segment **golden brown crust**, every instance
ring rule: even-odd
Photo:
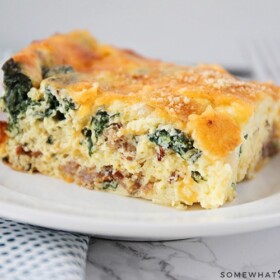
[[[70,65],[76,70],[75,74],[48,82],[54,84],[58,88],[66,88],[74,101],[80,105],[79,112],[80,117],[91,114],[95,107],[108,104],[116,100],[132,103],[142,102],[157,110],[162,116],[183,125],[189,121],[191,115],[199,116],[192,122],[197,126],[195,130],[196,138],[205,149],[218,156],[225,156],[240,144],[241,129],[252,115],[258,103],[268,96],[276,100],[279,100],[279,87],[266,83],[244,82],[237,79],[220,67],[215,65],[209,66],[202,65],[195,67],[184,67],[144,58],[128,50],[122,50],[108,46],[99,44],[86,32],[78,31],[63,35],[56,35],[45,40],[34,42],[27,48],[15,55],[13,59],[20,64],[25,74],[31,78],[34,86],[38,87],[42,79],[42,68],[65,64]]]
[[[42,67],[49,67],[59,65],[70,65],[80,72],[87,72],[88,70],[94,62],[102,57],[102,55],[97,47],[95,40],[86,32],[79,31],[81,32],[74,32],[67,34],[67,36],[57,34],[46,40],[35,41],[29,45],[29,46],[13,56],[13,60],[21,65],[23,73],[27,75],[32,81],[34,86],[38,87],[42,79]]]
[[[194,117],[194,119],[190,121],[191,126],[192,126],[194,131],[194,135],[200,147],[201,147],[210,154],[220,157],[225,157],[230,152],[234,150],[237,146],[241,144],[241,129],[236,123],[227,113],[211,111],[203,113],[200,117]]]

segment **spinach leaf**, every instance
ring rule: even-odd
[[[66,98],[63,98],[64,106],[65,111],[68,112],[70,110],[77,110],[76,105],[74,102]]]
[[[103,183],[103,190],[106,190],[110,188],[115,189],[118,187],[118,182],[114,181],[107,181]]]
[[[19,133],[20,132],[20,128],[19,128],[17,123],[12,120],[10,122],[9,120],[7,127],[7,131],[9,131],[9,132],[14,134],[15,135]]]
[[[154,134],[149,134],[148,137],[150,141],[164,148],[165,149],[170,149],[181,156],[182,156],[188,152],[188,151],[192,151],[191,155],[190,156],[191,160],[194,162],[201,156],[202,152],[194,147],[193,145],[194,141],[189,137],[185,136],[185,134],[181,131],[177,129],[175,129],[170,132],[164,129],[157,129]]]
[[[57,98],[52,94],[50,89],[47,87],[45,91],[47,97],[46,99],[47,103],[47,107],[48,107],[45,111],[45,117],[55,116],[54,117],[55,119],[59,121],[63,120],[65,119],[65,115],[60,111],[59,112],[58,108],[60,105],[60,104]],[[65,111],[67,112],[70,110],[76,110],[76,106],[75,103],[70,100],[66,98],[63,99],[64,107]]]
[[[82,131],[82,133],[86,139],[87,143],[88,151],[90,157],[92,154],[93,145],[92,136],[92,131],[90,129],[84,128]]]
[[[149,140],[152,142],[153,142],[159,146],[163,147],[165,149],[171,148],[172,146],[172,139],[170,133],[164,129],[160,129],[162,130],[156,130],[154,134],[152,134],[148,135]]]
[[[6,155],[5,157],[2,157],[2,161],[6,163],[10,162],[9,161],[9,159]]]
[[[239,157],[240,157],[243,151],[243,147],[241,143],[239,150]]]
[[[189,159],[191,163],[195,163],[201,156],[202,155],[202,151],[196,148],[194,148],[189,151],[189,156],[188,160]]]
[[[51,135],[49,135],[47,139],[46,143],[52,145],[54,142],[53,136]]]
[[[50,89],[47,86],[45,91],[46,97],[46,99],[48,108],[45,111],[45,117],[49,117],[55,114],[59,106],[59,102],[56,97],[52,94]]]
[[[27,94],[32,87],[32,83],[29,77],[21,73],[21,69],[20,64],[16,62],[12,59],[10,59],[3,65],[2,69],[4,72],[4,81],[5,91],[4,102],[7,110],[10,115],[12,121],[16,123],[17,121],[18,115],[25,112],[31,100]]]
[[[197,183],[198,183],[202,180],[206,181],[205,180],[201,174],[197,171],[191,171],[191,176],[193,180]]]
[[[91,123],[92,123],[94,127],[95,137],[98,138],[98,136],[102,134],[105,128],[108,127],[109,122],[110,118],[109,114],[105,111],[101,110],[99,110],[93,118]]]
[[[177,153],[182,156],[184,154],[188,151],[194,148],[193,145],[194,141],[190,138],[185,136],[183,132],[177,129],[175,129],[175,134],[171,136],[172,142],[172,149]]]

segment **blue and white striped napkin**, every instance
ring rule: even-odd
[[[0,280],[33,280],[37,279],[44,280],[80,280],[84,279],[85,272],[86,258],[89,241],[89,236],[61,231],[57,231],[15,222],[0,218]]]

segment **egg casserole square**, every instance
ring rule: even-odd
[[[7,117],[7,121],[0,122],[0,155],[3,161],[14,169],[33,173],[37,172],[62,179],[92,189],[150,200],[155,203],[184,209],[196,202],[204,208],[216,208],[233,199],[236,195],[236,183],[251,177],[268,158],[279,151],[279,87],[269,83],[245,82],[234,77],[218,65],[201,65],[193,67],[186,67],[145,58],[131,51],[98,43],[87,31],[77,31],[66,34],[58,34],[44,40],[36,41],[10,58],[3,66],[4,76],[4,93],[0,102],[0,107]]]

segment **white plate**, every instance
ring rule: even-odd
[[[191,208],[187,211],[182,211],[153,204],[147,201],[119,196],[102,192],[92,191],[55,179],[36,174],[32,175],[14,171],[0,163],[0,216],[32,224],[56,229],[60,229],[84,233],[108,238],[136,240],[166,240],[179,239],[197,236],[232,234],[257,230],[280,225],[280,156],[276,156],[253,180],[238,185],[238,198],[221,208],[212,210],[204,210],[197,208]]]

